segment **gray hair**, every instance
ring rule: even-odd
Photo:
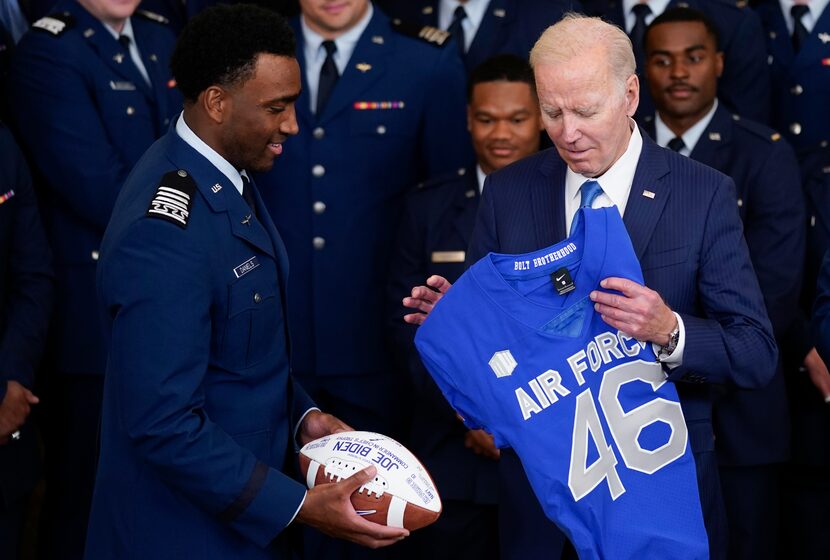
[[[569,11],[560,21],[546,29],[536,43],[530,53],[530,64],[535,70],[538,65],[571,61],[589,50],[598,46],[604,47],[607,61],[609,65],[610,75],[614,77],[620,89],[624,92],[627,79],[635,73],[636,65],[631,42],[628,36],[623,30],[596,17],[590,17]]]

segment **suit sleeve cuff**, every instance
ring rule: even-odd
[[[668,368],[673,369],[683,364],[683,354],[685,350],[685,343],[686,339],[685,334],[685,327],[681,316],[675,312],[674,314],[677,320],[679,333],[678,336],[678,342],[672,354],[659,361]],[[652,347],[655,354],[659,356],[661,348],[662,346],[652,343]]]
[[[304,412],[300,417],[295,427],[293,436],[293,440],[295,443],[295,448],[298,452],[301,446],[297,438],[298,433],[302,425],[305,418],[310,412],[315,411],[322,412],[319,408],[315,407],[311,407]]]

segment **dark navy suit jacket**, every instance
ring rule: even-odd
[[[15,381],[33,390],[35,370],[41,359],[54,295],[52,280],[51,254],[40,220],[30,175],[22,155],[6,126],[0,122],[0,403],[5,398],[8,381]],[[36,435],[31,431],[31,423],[27,422],[22,429],[22,438],[18,441],[10,440],[6,445],[0,446],[0,509],[20,499],[33,488],[37,478],[38,455]]]
[[[671,0],[667,7],[684,6],[700,10],[716,24],[720,38],[720,48],[724,53],[725,62],[723,74],[718,84],[718,97],[734,113],[762,122],[768,122],[770,117],[770,86],[762,26],[757,15],[751,9],[739,7],[734,1],[722,0]],[[622,0],[586,0],[584,4],[586,13],[601,17],[625,30]],[[637,114],[643,116],[653,114],[654,108],[642,70],[638,69],[641,83],[640,102]]]
[[[720,105],[689,156],[731,177],[736,185],[737,205],[743,224],[746,241],[776,339],[780,343],[785,340],[797,317],[799,291],[801,284],[805,241],[804,224],[804,205],[798,163],[791,147],[776,133],[767,127],[731,114],[726,108]],[[716,438],[719,459],[723,465],[753,465],[780,462],[787,459],[789,450],[789,426],[783,368],[780,364],[771,382],[763,389],[747,390],[730,388],[727,394],[716,402]],[[653,135],[653,119],[645,128]]]
[[[480,197],[475,168],[471,167],[427,183],[407,198],[390,267],[389,290],[391,325],[399,367],[409,373],[413,384],[415,405],[412,412],[411,448],[427,467],[444,499],[463,500],[478,503],[495,503],[497,499],[496,461],[475,454],[463,445],[467,429],[458,418],[423,365],[413,345],[415,327],[403,322],[402,316],[409,311],[401,305],[401,299],[416,285],[422,284],[430,275],[439,274],[453,283],[465,270],[465,252],[470,240]]]
[[[267,549],[294,516],[305,493],[305,486],[281,472],[294,448],[293,437],[298,422],[313,403],[290,375],[285,308],[285,283],[289,266],[282,241],[257,195],[257,218],[228,178],[171,130],[151,147],[130,176],[117,203],[103,243],[98,275],[99,296],[107,319],[110,344],[105,386],[100,456],[85,554],[89,560],[199,557],[206,559],[259,559],[288,557]],[[169,185],[168,173],[184,170],[195,184],[185,228],[147,213],[160,185]]]
[[[464,63],[468,72],[492,56],[498,54],[514,54],[526,59],[535,43],[546,28],[560,20],[563,14],[568,11],[581,12],[580,0],[491,0],[485,12],[484,17],[470,46],[464,57]],[[406,22],[413,22],[423,25],[438,27],[438,0],[387,0],[380,2],[381,7],[391,17],[398,18]]]
[[[813,14],[819,18],[798,53],[794,52],[790,33],[788,29],[778,0],[761,0],[753,6],[760,16],[765,30],[772,89],[772,123],[791,143],[797,150],[816,147],[822,142],[830,141],[830,52],[830,9],[825,8],[822,14]]]
[[[52,14],[67,23],[58,34],[34,26],[18,43],[11,74],[10,95],[17,132],[33,164],[37,184],[42,187],[43,220],[54,252],[58,294],[54,329],[56,370],[62,373],[103,374],[106,356],[102,329],[96,313],[95,270],[101,239],[119,191],[129,172],[147,148],[168,129],[170,118],[181,110],[181,96],[174,87],[168,65],[176,38],[165,25],[138,15],[131,17],[136,42],[153,86],[148,86],[120,43],[75,0],[63,0]]]
[[[732,180],[717,171],[658,146],[644,134],[642,150],[623,219],[643,270],[646,286],[659,292],[668,305],[684,319],[686,341],[682,365],[668,372],[668,379],[676,383],[687,424],[691,447],[695,454],[703,511],[713,555],[725,548],[725,521],[722,514],[712,423],[712,384],[731,384],[748,388],[764,386],[773,377],[777,350],[758,284],[751,264],[735,202],[735,189]],[[467,260],[471,264],[491,251],[510,253],[530,252],[566,238],[564,188],[566,166],[553,147],[488,176]]]

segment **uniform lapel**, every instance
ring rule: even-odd
[[[729,147],[731,146],[732,118],[728,111],[719,105],[713,116],[690,155],[691,158],[716,169],[724,169],[725,160],[729,158]]]
[[[420,24],[434,27],[438,27],[438,20],[439,0],[428,0],[421,2],[421,6],[418,11],[418,21]],[[410,1],[412,0],[405,0]]]
[[[541,180],[532,181],[531,194],[536,237],[538,247],[546,247],[554,244],[566,237],[565,226],[565,187],[566,165],[558,156],[554,147],[547,150],[545,159],[541,164],[538,171],[542,176]]]
[[[468,247],[470,240],[470,236],[474,227],[480,196],[476,168],[467,169],[466,179],[463,183],[463,189],[459,189],[456,195],[455,201],[456,211],[453,223],[453,227],[456,233],[463,242],[463,246]]]
[[[132,21],[137,46],[141,55],[142,60],[150,78],[152,91],[152,100],[155,104],[156,108],[159,131],[163,130],[162,120],[170,113],[168,90],[169,86],[166,79],[166,72],[156,50],[156,45],[152,42],[152,37],[148,32],[148,23],[134,17]]]
[[[486,10],[481,23],[465,57],[465,65],[468,71],[484,61],[493,50],[504,44],[507,29],[516,16],[512,0],[492,0]]]
[[[824,9],[824,10],[810,33],[805,40],[800,51],[795,57],[794,66],[798,68],[803,68],[812,69],[813,72],[830,72],[830,5]]]
[[[641,260],[670,193],[667,182],[662,178],[671,172],[666,161],[666,152],[643,133],[643,146],[628,199],[623,220],[638,258]]]
[[[295,104],[295,109],[299,125],[301,130],[312,126],[314,121],[314,116],[311,110],[309,100],[309,94],[310,90],[306,75],[306,62],[304,56],[304,38],[299,20],[299,17],[291,19],[290,23],[296,38],[296,55],[300,68],[302,87],[302,93],[300,98]]]

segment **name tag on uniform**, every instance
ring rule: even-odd
[[[436,263],[463,263],[465,260],[465,251],[434,251],[431,256],[431,262]]]
[[[132,91],[136,90],[136,86],[132,82],[126,81],[114,81],[110,80],[109,84],[112,90],[117,91]]]
[[[243,276],[249,272],[260,266],[257,257],[252,257],[244,262],[233,269],[233,271],[236,277],[239,278]]]

